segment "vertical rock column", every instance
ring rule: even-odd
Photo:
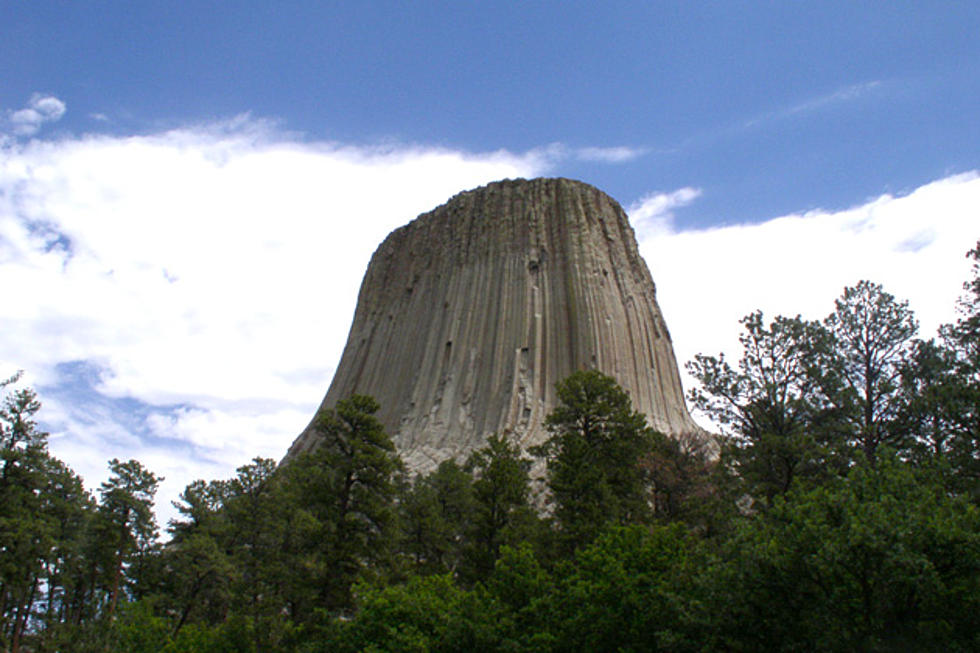
[[[652,426],[671,436],[700,431],[686,410],[672,343],[655,298],[655,288],[623,209],[607,195],[587,184],[565,179],[506,180],[464,193],[390,234],[373,255],[362,284],[348,341],[321,410],[354,393],[372,395],[381,405],[379,416],[411,470],[426,471],[444,459],[465,456],[494,433],[507,433],[527,448],[547,439],[544,418],[555,406],[554,383],[578,369],[595,368],[616,378]],[[312,422],[291,446],[285,460],[315,445],[318,435]]]

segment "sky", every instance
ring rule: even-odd
[[[700,352],[737,357],[738,319],[752,311],[822,319],[845,287],[869,278],[912,306],[925,339],[956,316],[953,307],[970,270],[965,254],[980,238],[980,3],[604,2],[65,2],[0,0],[0,374],[21,370],[44,404],[39,417],[53,451],[97,490],[111,458],[136,459],[165,479],[157,499],[164,525],[181,490],[192,480],[228,478],[256,455],[278,459],[311,418],[334,373],[353,315],[358,287],[371,254],[387,233],[462,191],[505,177],[559,176],[584,180],[607,192],[627,210],[655,282],[680,365]]]

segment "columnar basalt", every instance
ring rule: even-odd
[[[653,427],[671,436],[701,432],[687,412],[670,337],[656,300],[655,285],[640,254],[625,212],[613,199],[590,185],[566,179],[506,180],[464,193],[390,234],[373,255],[362,284],[348,341],[321,410],[354,393],[372,395],[381,405],[379,416],[411,470],[426,471],[444,459],[464,457],[494,433],[507,433],[525,447],[541,443],[548,436],[542,422],[555,405],[555,383],[577,369],[595,368],[616,378]],[[286,459],[315,446],[317,433],[313,423],[292,444]]]

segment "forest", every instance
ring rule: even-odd
[[[323,445],[284,466],[257,457],[229,479],[195,481],[181,493],[178,518],[163,526],[154,521],[154,496],[160,478],[136,460],[109,462],[110,478],[93,492],[47,449],[47,435],[38,427],[41,400],[15,376],[3,382],[0,423],[0,649],[7,651],[261,652],[266,651],[977,651],[980,642],[980,241],[952,321],[924,340],[910,306],[869,280],[844,289],[822,320],[751,313],[740,322],[741,359],[699,354],[687,367],[697,381],[688,401],[723,430],[714,440],[695,433],[672,439],[651,430],[614,379],[591,369],[577,372],[557,384],[558,407],[546,418],[550,439],[526,453],[501,434],[462,461],[445,461],[429,474],[410,476],[375,415],[379,404],[368,396],[351,396],[317,418]]]

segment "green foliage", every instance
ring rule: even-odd
[[[896,427],[902,434],[908,455],[920,464],[943,460],[953,452],[955,425],[958,417],[956,407],[963,393],[963,388],[954,371],[955,364],[950,351],[932,340],[926,341],[916,340],[909,355],[901,369],[902,406],[896,420]]]
[[[68,467],[50,455],[35,418],[41,406],[32,390],[16,388],[17,376],[0,383],[0,649],[11,650],[212,652],[305,651],[640,651],[863,651],[980,649],[980,334],[980,242],[957,320],[932,341],[914,341],[915,320],[907,306],[868,281],[847,289],[824,324],[778,317],[766,324],[758,311],[742,320],[744,355],[734,368],[721,357],[699,356],[689,367],[701,383],[692,400],[727,429],[720,453],[696,432],[671,438],[652,432],[611,377],[581,371],[557,384],[558,406],[546,421],[551,437],[537,452],[547,464],[546,521],[531,505],[530,462],[515,442],[494,435],[462,465],[450,460],[408,484],[394,448],[376,418],[376,401],[352,396],[318,418],[323,445],[282,467],[258,457],[227,480],[196,481],[185,488],[166,544],[159,543],[151,507],[159,479],[138,462],[113,460],[97,504]]]
[[[537,451],[545,456],[548,465],[547,480],[555,506],[554,513],[565,545],[572,549],[591,542],[607,523],[623,524],[648,520],[650,513],[645,476],[640,461],[653,450],[654,437],[643,415],[633,410],[629,397],[612,378],[594,370],[576,372],[556,385],[558,405],[545,421],[551,436]]]
[[[45,564],[54,546],[52,517],[44,508],[46,477],[50,465],[46,447],[47,434],[37,430],[34,416],[41,406],[31,389],[19,389],[4,396],[0,411],[0,528],[0,643],[16,650],[29,622],[30,614],[44,571]],[[17,383],[19,374],[0,383],[1,388]]]
[[[699,355],[687,367],[700,385],[689,393],[692,403],[718,423],[730,429],[724,444],[723,457],[752,495],[771,501],[773,497],[787,492],[798,480],[822,475],[827,466],[829,443],[820,439],[815,428],[822,411],[819,377],[815,372],[817,356],[827,348],[828,335],[818,324],[795,318],[777,317],[766,327],[761,312],[757,311],[742,319],[743,331],[739,338],[744,352],[736,370],[731,367],[722,355],[715,357]]]
[[[81,573],[83,566],[84,540],[93,508],[91,497],[84,490],[78,476],[47,452],[47,434],[37,428],[35,417],[41,406],[34,391],[27,387],[6,391],[20,380],[19,374],[0,382],[3,398],[0,404],[0,552],[0,646],[14,650],[42,624],[57,624],[81,615],[86,589]]]
[[[407,555],[414,573],[427,574],[451,572],[468,585],[487,578],[493,570],[502,546],[515,544],[536,538],[541,521],[530,504],[530,460],[522,457],[520,447],[501,436],[492,435],[484,447],[471,453],[463,469],[453,460],[444,461],[430,474],[417,476],[411,486],[404,489],[399,501],[402,551]]]
[[[942,386],[941,396],[933,403],[945,417],[949,450],[948,458],[956,488],[969,493],[975,502],[980,503],[980,240],[967,256],[973,260],[972,278],[963,284],[965,293],[958,302],[959,318],[956,323],[940,327],[940,335],[951,373]]]
[[[504,437],[494,435],[489,437],[486,446],[472,453],[465,466],[473,475],[474,510],[470,516],[468,532],[467,578],[471,580],[484,579],[491,573],[504,545],[515,545],[535,538],[539,523],[538,516],[530,504],[530,470],[532,461],[523,457],[519,446]]]
[[[894,426],[902,407],[902,395],[899,390],[903,363],[910,353],[918,324],[907,302],[899,302],[879,285],[862,280],[857,286],[845,288],[841,297],[835,301],[835,311],[827,317],[824,323],[831,336],[831,349],[821,358],[823,390],[836,409],[839,416],[848,426],[845,435],[868,460],[873,460],[880,445],[901,446],[901,430]]]
[[[676,526],[651,528],[634,525],[610,528],[556,572],[560,577],[553,590],[541,604],[548,621],[540,626],[551,631],[551,650],[562,651],[588,650],[641,651],[677,650],[686,638],[682,631],[684,602],[679,595],[684,589],[689,554],[694,545],[682,528]]]
[[[469,591],[459,588],[449,575],[431,575],[423,577],[412,577],[406,584],[377,588],[361,587],[357,618],[341,631],[337,641],[331,642],[319,650],[344,651],[389,651],[448,652],[472,650],[494,650],[497,625],[492,605],[481,590]]]
[[[402,548],[409,557],[416,573],[426,574],[454,572],[460,565],[463,556],[464,536],[474,505],[472,478],[453,459],[442,462],[431,474],[417,477],[411,487],[407,488],[399,503],[401,516]]]
[[[394,500],[397,489],[396,476],[403,466],[390,439],[374,415],[380,407],[371,397],[355,395],[320,415],[316,423],[322,437],[318,448],[294,461],[284,469],[284,481],[292,503],[302,511],[309,520],[305,549],[308,554],[305,573],[316,597],[316,603],[331,611],[345,610],[352,606],[351,585],[360,574],[379,570],[380,564],[389,557],[396,519]]]
[[[719,615],[716,647],[728,650],[975,650],[980,621],[980,514],[972,505],[947,496],[939,486],[915,475],[906,465],[880,456],[876,467],[860,464],[846,477],[809,490],[793,491],[775,502],[771,511],[743,520],[735,537],[727,543],[712,577],[713,613]]]
[[[111,476],[100,488],[101,497],[94,526],[97,540],[97,553],[102,569],[103,580],[108,591],[106,610],[108,618],[112,618],[116,609],[120,593],[139,586],[144,564],[156,545],[157,527],[153,510],[153,502],[158,485],[161,480],[135,460],[123,462],[114,459],[109,462]]]
[[[655,432],[652,451],[642,459],[640,464],[649,483],[651,504],[655,519],[664,523],[682,522],[704,533],[712,533],[721,528],[730,515],[725,515],[727,487],[731,479],[725,475],[716,463],[716,447],[707,434],[695,432],[670,437]]]

